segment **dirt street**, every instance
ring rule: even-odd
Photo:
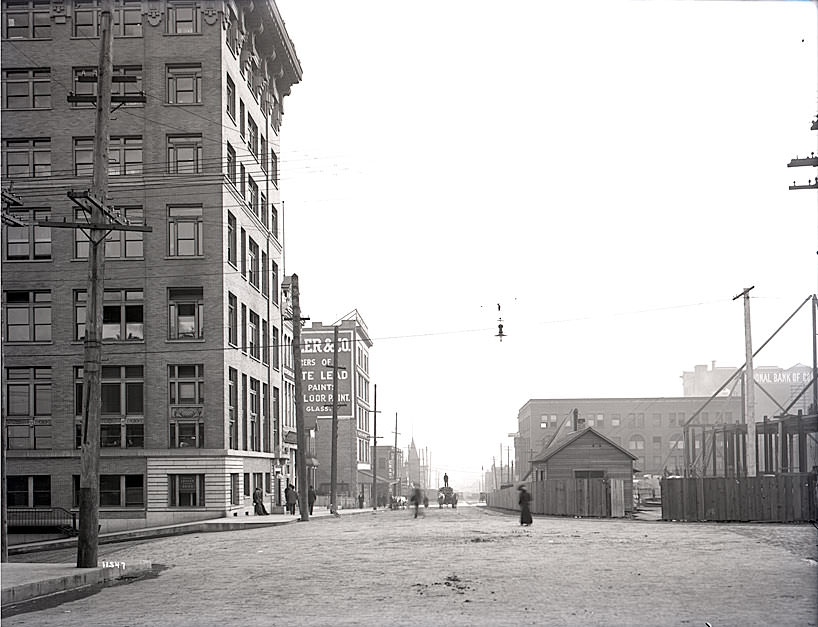
[[[106,588],[92,596],[47,609],[4,619],[5,626],[102,625],[360,625],[687,625],[699,626],[818,625],[818,553],[815,528],[811,525],[697,524],[536,517],[532,527],[520,527],[515,516],[478,507],[433,508],[415,521],[409,511],[367,513],[255,530],[175,537],[128,545],[101,546],[101,558],[121,560],[145,559],[168,567],[155,578]]]

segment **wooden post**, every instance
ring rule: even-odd
[[[744,309],[745,341],[745,353],[746,357],[745,368],[746,383],[745,388],[746,424],[750,437],[755,437],[755,410],[753,356],[751,330],[750,305],[750,300],[749,293],[754,287],[744,288],[742,293],[735,297],[734,300],[743,295]],[[748,473],[752,476],[757,475],[757,461],[754,449],[750,449],[747,461]]]
[[[296,460],[297,489],[299,502],[300,521],[309,521],[307,464],[307,437],[305,427],[305,421],[302,386],[301,361],[301,320],[300,295],[298,275],[294,273],[291,277],[291,296],[293,315],[293,335],[294,383],[297,445],[298,449]]]
[[[103,0],[100,10],[100,41],[97,73],[98,89],[94,147],[92,192],[98,202],[93,204],[90,234],[83,373],[81,470],[79,504],[80,514],[77,550],[77,568],[94,568],[98,566],[99,512],[99,474],[101,393],[102,329],[106,231],[102,228],[106,220],[102,207],[107,201],[108,175],[108,152],[111,98],[112,52],[112,0]]]
[[[373,440],[374,444],[373,449],[372,476],[373,474],[372,489],[372,504],[373,510],[377,510],[377,438],[378,440],[377,431],[377,384],[374,384],[374,408],[373,412],[374,416],[373,421]]]

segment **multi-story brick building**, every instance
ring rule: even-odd
[[[684,468],[684,451],[683,424],[708,401],[709,397],[661,397],[656,398],[536,399],[528,400],[518,412],[518,431],[515,437],[516,476],[523,479],[530,468],[530,462],[542,451],[563,424],[562,431],[571,431],[581,427],[590,426],[637,457],[633,468],[644,474],[681,473]],[[714,399],[695,419],[695,425],[710,425],[733,424],[741,420],[741,399],[736,396]],[[576,409],[576,426],[574,415]]]
[[[315,488],[320,495],[329,494],[331,485],[332,419],[334,389],[333,366],[337,367],[338,386],[337,468],[336,491],[340,497],[354,497],[363,493],[368,504],[372,480],[370,456],[371,424],[373,409],[372,387],[370,376],[370,350],[373,344],[365,323],[356,310],[331,325],[315,322],[302,330],[302,386],[306,428],[314,432],[314,441],[311,445],[315,459]],[[336,326],[338,331],[338,361],[334,363],[334,337]]]
[[[135,82],[114,82],[114,94],[144,93],[146,102],[116,107],[110,125],[109,202],[131,221],[153,227],[150,233],[112,231],[107,237],[103,334],[100,514],[103,531],[219,516],[247,507],[256,485],[272,495],[275,467],[288,471],[293,458],[281,425],[282,392],[289,393],[282,376],[282,331],[285,327],[279,286],[283,254],[280,220],[279,172],[282,101],[302,75],[299,61],[275,2],[114,0],[114,76],[135,76]],[[7,415],[9,507],[77,507],[80,419],[88,244],[84,231],[35,225],[3,228],[3,405]],[[97,1],[2,0],[2,110],[3,187],[11,185],[24,204],[10,212],[24,224],[39,220],[83,222],[87,216],[65,196],[68,190],[90,187],[95,105],[68,102],[69,93],[94,95],[97,85],[82,78],[95,75],[99,51],[100,10]]]

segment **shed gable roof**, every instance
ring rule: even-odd
[[[628,456],[633,460],[637,460],[639,458],[597,431],[592,427],[586,427],[584,430],[573,432],[564,437],[552,442],[539,456],[532,460],[533,463],[545,462],[583,436],[590,433],[617,450]]]

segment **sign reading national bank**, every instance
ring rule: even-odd
[[[317,417],[331,417],[334,397],[333,383],[334,329],[330,327],[322,329],[303,329],[302,336],[301,364],[303,401],[306,429],[315,429]],[[350,329],[338,329],[338,417],[352,417],[352,410],[351,396],[352,348],[354,344],[354,331]]]

